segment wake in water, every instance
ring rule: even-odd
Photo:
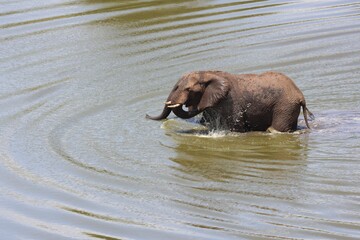
[[[196,118],[188,121],[174,119],[164,122],[165,128],[173,131],[179,134],[191,134],[200,137],[216,138],[230,136],[241,136],[245,134],[264,134],[268,135],[275,134],[304,134],[312,132],[315,133],[360,133],[360,111],[329,110],[327,111],[317,113],[317,117],[311,119],[310,124],[311,129],[308,129],[305,125],[304,119],[299,119],[298,128],[295,132],[289,133],[279,133],[257,132],[245,132],[247,133],[232,132],[218,122],[215,127],[209,128],[201,124],[200,123],[200,118]]]
[[[319,113],[317,118],[313,124],[313,128],[316,132],[323,133],[360,133],[360,111],[347,111],[335,110],[332,110]]]
[[[264,131],[239,132],[230,131],[227,127],[223,125],[218,120],[216,123],[212,123],[210,127],[201,123],[200,118],[201,117],[197,117],[189,120],[175,119],[170,119],[166,121],[162,124],[162,128],[167,130],[176,134],[187,135],[195,136],[205,138],[215,138],[234,137],[248,135],[273,135],[286,134],[295,135],[309,133],[317,124],[312,119],[311,127],[312,125],[312,129],[308,129],[305,125],[304,120],[299,120],[299,125],[297,130],[293,132],[284,132],[272,133]]]

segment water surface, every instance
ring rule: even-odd
[[[360,4],[356,1],[193,1],[156,1],[74,0],[24,1],[0,1],[0,232],[4,239],[279,239],[357,239],[360,234],[360,92]],[[317,116],[310,132],[302,134],[267,134],[261,133],[227,134],[220,131],[207,134],[197,133],[198,125],[178,119],[171,115],[167,122],[146,121],[145,114],[158,115],[170,90],[179,77],[187,71],[215,69],[237,73],[280,71],[293,78],[305,95],[309,109]],[[305,126],[301,117],[299,125]]]

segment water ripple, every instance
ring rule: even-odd
[[[359,169],[358,165],[360,124],[359,65],[359,3],[352,1],[179,1],[51,0],[44,2],[18,1],[0,3],[0,177],[2,184],[0,191],[0,234],[6,238],[67,239],[162,239],[355,239],[359,236]],[[236,73],[274,70],[284,72],[293,78],[306,97],[308,106],[316,116],[309,131],[299,134],[229,133],[218,131],[208,133],[194,120],[184,121],[170,114],[170,120],[159,122],[145,120],[145,113],[159,113],[172,86],[183,73],[200,69],[220,69]]]

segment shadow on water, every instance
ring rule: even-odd
[[[308,134],[287,134],[272,134],[256,132],[248,133],[238,133],[212,132],[209,133],[195,125],[176,120],[165,121],[163,126],[167,132],[176,142],[175,150],[176,154],[171,160],[179,164],[179,169],[182,173],[187,174],[200,176],[206,179],[218,181],[226,181],[240,176],[261,175],[266,178],[278,174],[284,177],[291,172],[295,172],[300,168],[306,165],[308,146]]]

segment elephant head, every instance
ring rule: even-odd
[[[146,115],[147,118],[155,120],[159,120],[164,119],[173,111],[176,116],[186,119],[193,117],[208,108],[213,106],[226,96],[229,90],[229,83],[227,79],[217,74],[219,72],[210,72],[193,72],[185,75],[177,82],[167,98],[163,111],[159,116],[153,117]],[[183,110],[183,106],[187,107],[188,111]]]

